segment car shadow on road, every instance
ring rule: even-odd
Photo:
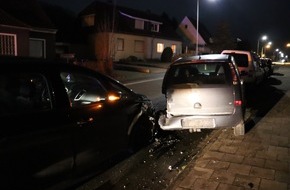
[[[245,132],[249,131],[268,113],[283,96],[285,94],[282,90],[276,89],[278,88],[274,87],[282,84],[282,82],[276,78],[270,77],[264,80],[264,82],[258,86],[252,87],[246,86],[245,95],[246,100],[247,104],[246,106],[250,111],[250,115],[248,119],[246,120],[245,125]]]

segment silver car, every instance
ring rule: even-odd
[[[244,122],[244,118],[245,108],[243,90],[243,83],[240,78],[238,69],[231,55],[213,54],[208,55],[194,56],[180,58],[173,62],[165,73],[162,86],[162,93],[165,94],[167,107],[165,111],[160,114],[158,121],[161,129],[166,130],[188,130],[191,132],[198,132],[202,129],[212,129],[224,127],[234,127],[234,135],[244,135],[245,131]]]

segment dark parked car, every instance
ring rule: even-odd
[[[1,120],[0,135],[0,189],[42,189],[63,189],[68,184],[74,184],[101,172],[106,164],[117,159],[119,155],[136,151],[152,139],[154,109],[150,100],[143,95],[137,94],[114,79],[89,69],[77,65],[39,60],[23,59],[17,58],[13,59],[1,57],[0,62],[1,66],[0,75],[0,116]]]
[[[198,132],[202,129],[229,128],[234,128],[234,135],[244,135],[245,131],[244,126],[244,115],[245,111],[244,94],[244,89],[243,84],[240,78],[238,68],[234,61],[234,57],[230,55],[214,54],[210,54],[208,55],[194,56],[181,58],[172,63],[168,69],[163,80],[162,91],[166,98],[167,102],[167,108],[165,112],[161,114],[158,122],[162,130],[188,130],[191,132]]]
[[[273,64],[271,59],[269,58],[260,58],[261,63],[261,67],[265,70],[266,76],[267,77],[271,76],[273,73]]]

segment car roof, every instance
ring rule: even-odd
[[[174,65],[190,63],[205,62],[219,61],[222,62],[231,61],[232,57],[231,55],[223,54],[207,54],[205,55],[187,56],[181,57],[176,60],[171,64]]]

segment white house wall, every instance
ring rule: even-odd
[[[130,56],[134,56],[141,60],[150,59],[160,59],[161,55],[161,53],[157,53],[157,43],[162,43],[164,44],[164,48],[167,47],[171,47],[171,45],[175,44],[176,46],[176,54],[180,54],[182,50],[182,42],[180,41],[162,39],[150,37],[133,35],[115,33],[113,34],[114,42],[118,42],[117,41],[118,38],[124,39],[124,50],[122,51],[117,51],[117,44],[115,43],[115,52],[114,59],[115,61],[119,61],[120,59],[124,59],[129,57]],[[134,48],[134,44],[136,40],[144,41],[144,51],[142,52],[136,52]]]

